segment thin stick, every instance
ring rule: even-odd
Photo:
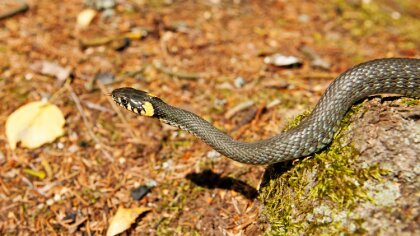
[[[133,127],[130,126],[125,117],[121,112],[119,108],[112,100],[111,96],[107,96],[107,99],[111,105],[113,109],[118,115],[118,116],[121,120],[133,139],[138,140],[139,140],[139,138],[133,131]],[[97,83],[103,94],[110,94],[107,89],[103,84],[102,82],[98,81],[97,82]]]
[[[22,2],[22,4],[15,8],[11,10],[4,13],[0,14],[0,20],[2,20],[11,17],[20,13],[22,13],[28,10],[29,8],[28,4],[26,2]]]
[[[199,74],[183,72],[176,72],[168,68],[163,66],[162,62],[155,60],[153,63],[154,67],[161,72],[167,74],[167,75],[176,77],[180,79],[191,80],[195,80],[201,78],[199,77],[203,77]]]
[[[48,99],[49,103],[54,103],[57,98],[62,94],[63,94],[66,89],[67,91],[67,84],[68,86],[71,82],[71,79],[67,79],[65,82],[64,86],[59,89],[59,90],[52,94],[52,96]]]
[[[66,84],[65,86],[69,92],[72,99],[74,101],[79,112],[82,117],[84,123],[86,128],[87,128],[89,134],[94,141],[100,148],[100,149],[104,155],[109,161],[113,162],[114,160],[114,158],[106,151],[104,147],[105,147],[100,141],[94,133],[86,115],[83,109],[79,99],[77,95],[74,92],[71,86],[72,85]]]

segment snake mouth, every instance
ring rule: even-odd
[[[127,102],[126,105],[123,105],[123,101],[122,101],[121,97],[118,97],[113,94],[111,94],[111,96],[114,102],[118,105],[127,109],[128,109],[127,106]]]

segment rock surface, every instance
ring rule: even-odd
[[[268,168],[260,188],[261,199],[264,204],[265,220],[271,224],[269,232],[277,234],[296,235],[319,234],[339,234],[388,235],[420,235],[420,204],[420,105],[419,100],[400,98],[374,98],[353,108],[344,120],[342,130],[337,134],[331,146],[322,152],[298,162],[272,165]]]

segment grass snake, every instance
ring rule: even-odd
[[[382,93],[398,94],[411,97],[420,97],[420,59],[396,58],[388,58],[369,61],[355,66],[338,76],[329,86],[309,116],[304,119],[298,126],[268,139],[248,143],[235,140],[228,135],[220,131],[211,124],[195,114],[185,110],[167,104],[159,98],[146,92],[126,87],[113,90],[111,96],[117,104],[140,115],[157,118],[166,123],[184,130],[188,131],[201,139],[220,153],[236,161],[251,164],[270,164],[307,156],[324,148],[331,142],[335,133],[339,128],[341,120],[350,107],[355,103],[371,95]]]

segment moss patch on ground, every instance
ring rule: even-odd
[[[368,180],[378,181],[387,171],[375,166],[369,166],[364,168],[357,167],[354,163],[358,156],[358,151],[351,144],[345,135],[350,126],[352,115],[361,110],[363,103],[352,107],[343,120],[341,127],[330,146],[321,152],[297,162],[281,163],[268,167],[261,186],[259,199],[264,203],[263,214],[271,226],[267,234],[272,235],[324,234],[347,233],[363,233],[362,219],[349,219],[349,214],[356,205],[361,202],[371,201],[362,186]],[[295,126],[302,120],[304,116],[300,116],[288,126]]]

